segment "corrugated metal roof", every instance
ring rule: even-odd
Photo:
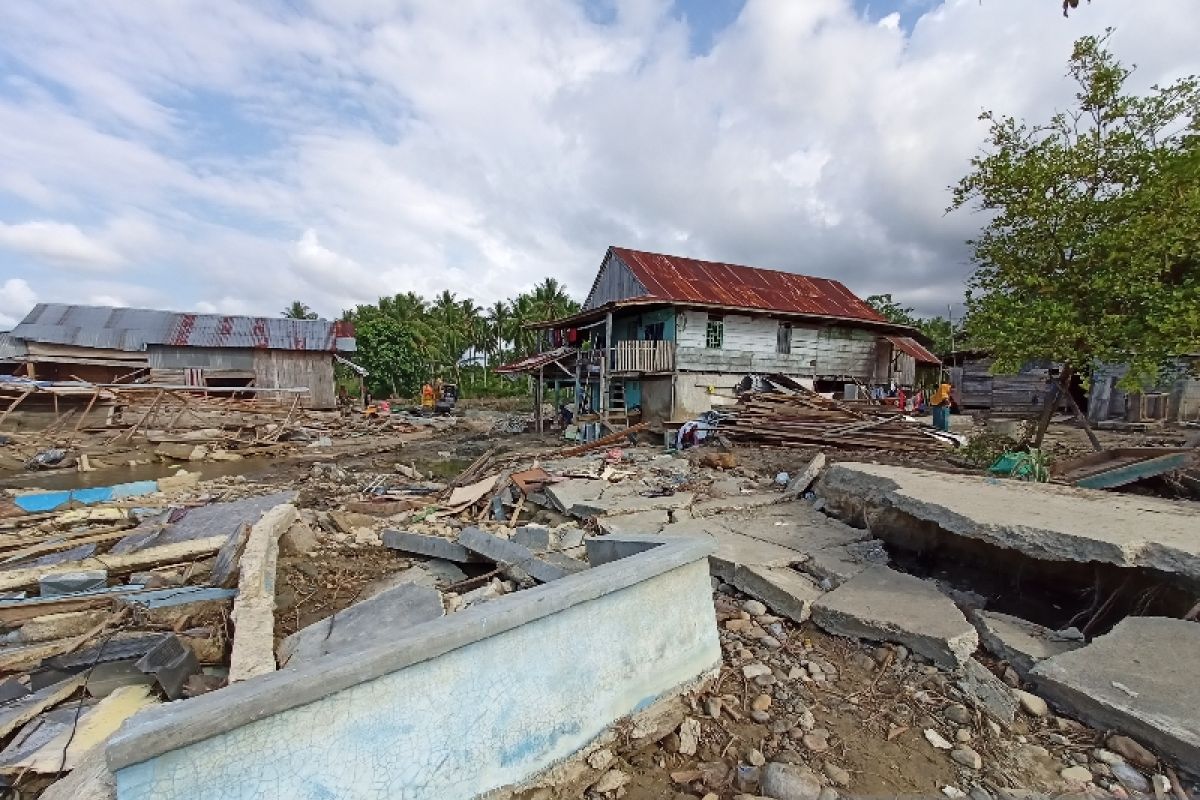
[[[27,354],[27,349],[22,341],[14,339],[8,332],[0,332],[0,361],[7,361],[21,358]]]
[[[151,345],[298,350],[331,352],[335,350],[340,324],[326,320],[303,320],[187,313],[157,310],[59,304],[39,304],[8,334],[14,338],[34,342],[137,352]]]
[[[495,373],[518,373],[535,372],[559,359],[576,352],[575,348],[561,347],[546,352],[533,354],[513,362],[493,368]]]
[[[701,303],[743,309],[752,309],[886,323],[886,319],[855,295],[839,281],[773,270],[611,247],[611,251],[624,262],[653,298],[681,303]]]
[[[917,362],[924,363],[940,364],[942,360],[914,339],[910,337],[888,337],[889,341],[898,349],[908,355],[912,356]]]

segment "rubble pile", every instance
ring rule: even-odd
[[[1191,568],[1194,545],[1168,525],[1128,548],[1113,525],[1086,532],[1049,520],[1006,527],[993,523],[1014,492],[1045,491],[1043,510],[1085,501],[1123,518],[1136,503],[1061,487],[1001,486],[877,465],[831,464],[818,451],[791,451],[787,473],[743,450],[668,452],[615,440],[555,451],[497,442],[487,446],[454,422],[353,421],[336,435],[360,440],[354,456],[335,457],[340,441],[314,451],[271,479],[177,477],[95,498],[69,490],[54,506],[16,496],[0,531],[0,778],[33,795],[70,770],[56,791],[106,777],[95,756],[123,721],[147,706],[179,702],[259,675],[377,646],[382,638],[586,570],[607,537],[641,534],[711,537],[714,610],[724,660],[716,677],[685,698],[687,713],[653,736],[619,736],[582,756],[583,785],[528,797],[675,797],[831,800],[843,795],[932,794],[981,800],[1022,800],[1044,793],[1188,800],[1200,758],[1200,697],[1184,665],[1200,661],[1200,627],[1194,620],[1135,615],[1091,628],[1037,624],[986,594],[907,572],[891,537],[910,515],[937,522],[963,541],[991,535],[1032,558],[1061,559],[1066,546],[1114,569],[1139,568],[1126,560],[1153,558],[1156,570]],[[893,416],[845,436],[888,436],[889,446],[941,445]],[[355,434],[381,424],[423,426],[431,435],[380,453],[373,436]],[[837,428],[879,420],[794,394],[777,405],[813,414],[859,414],[852,420],[797,423]],[[454,471],[434,475],[435,464],[454,464]],[[1004,496],[994,503],[979,485]],[[924,496],[925,479],[940,489]]]

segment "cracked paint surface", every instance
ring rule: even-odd
[[[445,654],[118,771],[119,800],[241,800],[249,798],[443,800],[468,800],[496,788],[518,783],[585,746],[613,722],[713,668],[720,661],[707,562],[704,558],[608,595],[587,601]]]

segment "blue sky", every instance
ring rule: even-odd
[[[887,291],[921,310],[939,312],[960,298],[969,265],[965,245],[980,221],[970,214],[945,216],[948,186],[961,175],[984,134],[976,118],[982,107],[1043,118],[1071,96],[1062,72],[1074,38],[1113,25],[1118,55],[1140,65],[1134,83],[1143,86],[1200,70],[1193,32],[1200,28],[1200,4],[1096,2],[1064,21],[1057,0],[529,0],[514,4],[484,0],[266,0],[256,3],[150,0],[119,4],[53,0],[1,3],[0,7],[0,329],[12,324],[39,300],[272,314],[297,298],[327,315],[396,291],[451,291],[486,305],[553,275],[582,297],[610,243],[836,277],[863,295]]]

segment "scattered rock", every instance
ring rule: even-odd
[[[761,676],[771,675],[771,669],[760,662],[756,662],[742,666],[743,676],[748,680],[751,680]]]
[[[701,732],[699,721],[693,718],[687,718],[680,726],[678,730],[679,742],[679,753],[688,756],[693,756],[697,753],[698,744]]]
[[[979,770],[982,766],[982,758],[976,751],[969,747],[960,745],[951,751],[950,758],[960,765],[973,770]]]
[[[1093,777],[1091,772],[1087,768],[1080,766],[1071,766],[1060,771],[1060,776],[1066,781],[1071,784],[1086,784],[1091,782]]]
[[[771,707],[772,700],[771,696],[766,694],[759,694],[752,702],[751,706],[753,710],[766,712],[765,711]]]
[[[761,601],[751,599],[746,601],[742,605],[742,609],[744,610],[753,616],[761,616],[767,614],[767,608]]]
[[[825,786],[821,790],[820,794],[818,796],[818,800],[839,800],[840,794],[833,788],[829,786]]]
[[[606,770],[613,762],[615,758],[612,752],[607,749],[601,749],[591,754],[587,759],[589,766],[597,770]]]
[[[954,746],[938,732],[931,728],[926,728],[923,733],[928,742],[935,748],[945,750],[951,750]]]
[[[1153,768],[1157,763],[1157,758],[1147,749],[1129,737],[1118,735],[1112,735],[1106,740],[1107,749],[1121,756],[1130,763],[1143,768]]]
[[[1048,716],[1050,712],[1049,707],[1045,700],[1033,694],[1017,689],[1012,689],[1013,693],[1016,697],[1021,707],[1024,711],[1032,716],[1040,718]]]
[[[802,742],[807,749],[815,753],[821,753],[825,752],[829,749],[828,734],[823,731],[813,731],[802,736]]]
[[[948,706],[942,712],[943,716],[949,720],[958,724],[963,725],[970,724],[974,717],[964,704],[956,703]]]
[[[632,778],[627,774],[618,769],[612,769],[604,774],[591,788],[596,792],[603,793],[614,792],[628,784]]]
[[[1103,748],[1099,748],[1093,751],[1093,757],[1100,762],[1112,766],[1126,763],[1124,758],[1118,754]]]
[[[716,697],[711,697],[706,700],[706,712],[712,719],[719,719],[722,711],[722,702],[720,698]]]
[[[836,764],[826,761],[823,765],[823,770],[826,776],[837,785],[844,787],[849,787],[851,778],[850,773],[845,769]]]
[[[955,737],[956,741],[960,743],[969,743],[973,738],[972,732],[965,728],[960,728],[956,730]]]
[[[818,800],[822,787],[817,775],[807,767],[777,762],[773,762],[766,765],[761,774],[761,791],[768,797],[778,800]]]
[[[752,748],[747,754],[746,758],[747,762],[756,767],[761,767],[765,765],[766,761],[765,757],[760,750]]]
[[[1150,782],[1136,769],[1126,763],[1120,763],[1109,767],[1114,777],[1128,790],[1132,792],[1145,793],[1150,791],[1151,787]]]

